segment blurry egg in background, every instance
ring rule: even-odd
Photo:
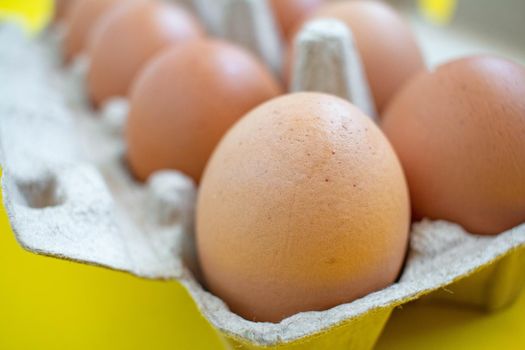
[[[65,18],[66,31],[63,43],[63,51],[66,62],[69,61],[86,49],[91,31],[98,20],[102,17],[104,13],[110,9],[116,4],[127,0],[76,0],[67,7],[67,14]],[[61,10],[66,12],[66,9]]]
[[[207,285],[213,293],[225,301],[232,310],[248,320],[277,322],[298,312],[327,309],[387,287],[397,279],[405,257],[410,220],[410,208],[407,185],[398,159],[387,139],[371,119],[347,101],[330,95],[315,93],[295,93],[276,98],[256,108],[234,125],[221,141],[209,162],[202,180],[197,203],[197,248]]]
[[[444,219],[461,224],[469,232],[480,234],[498,234],[525,221],[525,67],[504,59],[491,56],[475,56],[454,61],[441,66],[433,72],[419,74],[396,96],[384,114],[382,126],[397,152],[405,169],[410,189],[413,208],[416,218]]]
[[[174,169],[182,171],[198,182],[209,156],[224,133],[242,116],[257,105],[282,93],[281,87],[265,66],[254,55],[242,48],[223,41],[203,39],[165,50],[153,59],[140,74],[134,84],[130,100],[130,108],[126,136],[128,148],[127,159],[134,174],[141,180],[146,180],[153,172],[163,169]]]
[[[281,32],[286,39],[290,39],[293,34],[295,27],[302,22],[319,8],[319,6],[327,0],[270,0],[272,9],[275,16],[276,22]]]
[[[181,44],[204,36],[204,30],[195,17],[180,5],[173,2],[138,0],[127,1],[115,7],[101,19],[94,31],[89,53],[91,62],[87,76],[88,92],[94,105],[99,106],[112,97],[127,96],[135,75],[154,54],[169,46]]]
[[[331,18],[340,20],[350,28],[362,59],[363,65],[378,112],[381,113],[392,97],[412,76],[425,68],[424,60],[414,35],[409,26],[400,15],[389,5],[380,1],[366,0],[356,0],[352,1],[328,2],[322,5],[309,19],[324,18]],[[290,56],[285,60],[289,66],[292,57]],[[289,56],[291,53],[293,40],[289,45]],[[283,69],[290,74],[292,70],[288,68]],[[302,27],[297,26],[295,33]]]
[[[71,9],[72,5],[78,0],[55,0],[54,3],[54,9],[53,22],[57,23],[62,21],[66,18],[68,11]]]

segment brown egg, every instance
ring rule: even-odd
[[[415,38],[408,25],[396,11],[387,4],[378,1],[364,0],[355,1],[334,2],[325,4],[314,14],[312,18],[333,18],[341,20],[349,26],[353,33],[356,44],[361,54],[366,75],[369,81],[371,90],[378,110],[381,114],[389,101],[407,80],[425,67],[423,58]]]
[[[197,245],[201,264],[209,289],[226,302],[233,311],[250,320],[276,322],[301,311],[322,310],[350,301],[386,287],[396,280],[405,257],[410,219],[408,191],[400,163],[386,138],[376,125],[358,109],[343,99],[318,93],[296,93],[277,98],[260,106],[241,119],[224,137],[211,157],[202,180],[197,207]]]
[[[462,59],[442,66],[432,73],[422,73],[412,80],[396,97],[384,115],[383,127],[398,153],[407,174],[414,211],[418,218],[446,219],[461,224],[470,232],[481,234],[496,234],[525,222],[525,68],[509,61],[493,57],[480,56]]]
[[[325,0],[271,0],[271,5],[275,15],[277,23],[285,38],[289,39],[293,34],[295,27],[313,13]]]
[[[60,22],[66,18],[68,12],[71,8],[74,2],[78,1],[76,0],[55,0],[54,3],[54,13],[53,22],[58,23],[56,22]]]
[[[138,77],[131,95],[131,109],[127,126],[128,160],[133,171],[140,180],[146,180],[153,172],[163,169],[177,169],[199,181],[206,163],[215,146],[228,128],[247,112],[259,104],[281,93],[279,85],[263,65],[250,53],[241,48],[225,42],[212,40],[202,40],[164,51],[152,60]]]
[[[71,4],[67,13],[65,25],[67,29],[63,43],[63,49],[66,61],[69,61],[79,54],[87,48],[88,39],[91,31],[97,21],[104,13],[110,9],[117,3],[124,0],[77,0]]]
[[[90,49],[91,64],[88,73],[88,90],[94,104],[98,106],[111,97],[127,95],[129,89],[134,77],[147,60],[162,49],[171,45],[175,45],[187,42],[203,36],[203,29],[193,16],[179,5],[161,1],[136,0],[128,2],[115,8],[103,18],[96,28]]]

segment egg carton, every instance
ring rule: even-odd
[[[248,321],[230,311],[225,303],[202,287],[195,254],[193,219],[196,187],[190,179],[175,170],[155,173],[146,184],[136,182],[129,172],[123,159],[125,148],[122,133],[128,102],[122,99],[111,101],[99,112],[93,111],[86,102],[83,77],[89,62],[84,58],[78,59],[70,68],[61,68],[58,37],[53,30],[35,39],[27,39],[14,27],[0,26],[0,98],[0,164],[3,168],[2,189],[5,207],[18,242],[28,251],[127,272],[144,278],[176,280],[185,286],[203,315],[220,332],[226,348],[245,349],[281,348],[292,349],[344,349],[363,350],[372,348],[394,308],[431,293],[431,299],[468,303],[492,310],[502,307],[513,301],[525,283],[525,224],[493,237],[471,235],[453,222],[423,220],[413,225],[407,261],[400,279],[393,285],[354,301],[323,311],[299,313],[275,324]],[[350,31],[338,21],[322,20],[307,24],[296,40],[291,87],[292,91],[307,90],[327,92],[349,99],[372,116],[376,115],[367,82]],[[249,0],[221,0],[221,6],[215,5],[215,15],[198,0],[194,0],[193,5],[212,32],[250,48],[276,72],[280,72],[282,43],[265,1]]]

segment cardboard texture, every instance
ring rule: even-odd
[[[24,248],[34,252],[124,271],[146,278],[176,279],[186,287],[204,316],[222,335],[232,349],[341,349],[364,350],[372,348],[394,308],[435,291],[429,300],[468,302],[493,311],[512,302],[525,283],[525,224],[494,237],[484,237],[467,234],[459,225],[441,221],[423,221],[413,226],[409,253],[404,271],[398,283],[353,302],[320,312],[304,312],[288,318],[277,324],[250,322],[232,313],[222,301],[209,293],[199,284],[196,266],[192,221],[195,192],[195,185],[184,175],[174,171],[159,172],[146,184],[135,183],[122,159],[125,150],[122,129],[127,107],[124,100],[113,101],[100,112],[95,112],[86,104],[83,95],[83,73],[89,63],[83,60],[72,69],[61,69],[56,34],[52,30],[36,40],[30,40],[14,27],[0,26],[0,78],[8,84],[0,84],[0,164],[3,169],[2,189],[5,207],[17,239]],[[359,56],[355,49],[344,51],[350,56],[341,58],[340,63]],[[298,59],[308,61],[308,56]]]
[[[258,56],[277,75],[281,75],[283,52],[283,43],[279,33],[268,2],[263,0],[216,0],[212,1],[204,0],[184,0],[199,16],[212,34],[218,37],[226,39],[248,49]]]
[[[294,51],[292,67],[291,91],[317,91],[332,94],[351,101],[370,117],[377,120],[377,114],[371,94],[368,82],[365,77],[360,56],[356,48],[352,34],[346,25],[337,20],[327,19],[321,19],[308,22],[297,36],[294,43]]]
[[[462,306],[478,308],[490,312],[499,310],[509,306],[517,299],[525,285],[525,249],[520,248],[510,252],[500,259],[468,278],[463,279],[445,288],[439,290],[425,298],[424,302],[452,303]]]

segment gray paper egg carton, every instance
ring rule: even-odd
[[[323,348],[335,336],[350,349],[368,349],[372,347],[393,308],[467,277],[488,265],[489,273],[465,286],[457,283],[457,293],[444,297],[462,302],[474,301],[477,305],[492,308],[509,304],[522,288],[525,278],[525,224],[493,238],[470,235],[457,225],[442,221],[422,221],[413,226],[407,263],[398,283],[353,302],[320,312],[304,312],[288,318],[277,324],[250,322],[232,313],[222,301],[206,291],[195,277],[198,273],[195,256],[193,222],[196,185],[188,178],[175,170],[156,173],[146,185],[135,182],[124,164],[125,144],[121,133],[126,111],[126,100],[113,100],[100,112],[93,111],[85,102],[83,73],[89,63],[82,58],[71,67],[63,68],[60,62],[59,35],[51,30],[36,39],[27,39],[15,27],[0,26],[0,164],[3,170],[2,190],[5,207],[18,242],[29,251],[128,272],[141,277],[157,279],[176,279],[186,287],[206,319],[219,330],[228,344],[248,348],[271,347],[293,342],[314,348]],[[353,44],[351,33],[335,21],[323,21],[311,24],[300,35],[296,48],[299,52],[292,82],[293,89],[331,92],[351,100],[370,114],[374,112],[358,53]],[[262,57],[278,73],[280,65],[272,62],[278,55],[264,55],[255,40],[253,24],[260,20],[235,26],[237,32],[244,27],[249,39],[236,38],[213,27],[214,21],[206,21],[212,30],[239,43],[250,41],[251,49]],[[330,81],[314,83],[323,55],[335,55],[340,63],[327,71]],[[257,3],[263,21],[272,21],[264,2],[232,0],[238,11],[249,13]],[[272,42],[279,54],[283,45],[275,31],[262,47]],[[496,284],[501,275],[506,283]]]

